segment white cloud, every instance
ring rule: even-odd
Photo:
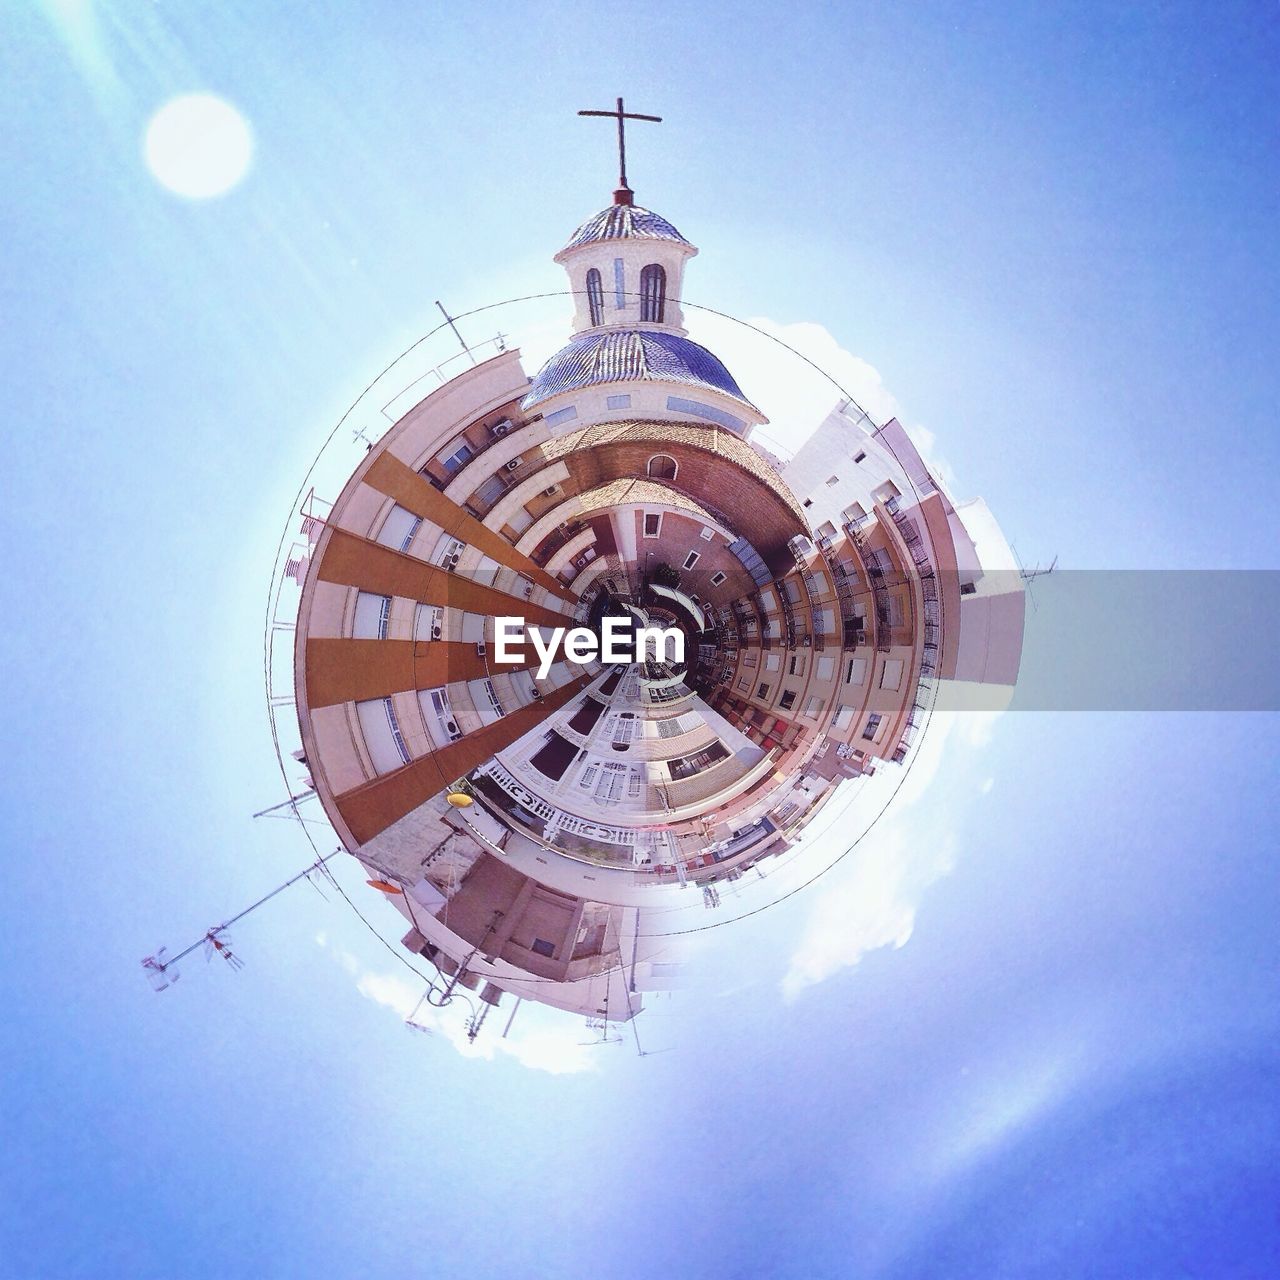
[[[918,906],[929,886],[951,871],[958,853],[953,833],[955,798],[949,796],[945,812],[918,802],[935,793],[944,758],[953,771],[963,750],[971,755],[989,743],[998,713],[937,713],[914,754],[905,779],[887,764],[857,798],[860,811],[875,812],[893,796],[885,817],[819,882],[816,901],[780,986],[787,999],[859,962],[867,953],[885,947],[901,948],[913,934]],[[731,368],[750,369],[749,393],[772,420],[766,431],[793,452],[817,426],[841,394],[828,381],[809,371],[792,355],[735,324],[700,316],[696,327]],[[902,423],[931,470],[950,491],[952,471],[938,452],[935,434],[922,425],[903,421],[899,404],[874,366],[845,350],[822,325],[805,323],[785,325],[761,318],[752,324],[793,348],[840,384],[879,424],[894,416]],[[971,798],[976,786],[971,781],[965,794]]]
[[[887,815],[818,883],[816,901],[780,986],[785,998],[792,999],[805,989],[859,963],[867,953],[887,946],[902,948],[912,935],[918,905],[928,887],[951,870],[958,850],[947,823],[911,820],[916,807],[933,789],[949,745],[965,736],[955,731],[965,715],[936,712],[904,778],[883,765],[860,799],[873,811],[898,787]]]
[[[897,417],[946,490],[952,490],[953,471],[938,450],[936,435],[924,425],[904,419],[902,407],[886,385],[880,372],[870,363],[846,350],[824,326],[810,322],[783,324],[765,317],[753,317],[745,324],[709,313],[691,312],[686,316],[691,335],[717,353],[737,378],[744,391],[771,420],[759,434],[766,447],[772,440],[789,453],[795,453],[841,398],[852,397],[878,425]]]
[[[858,964],[866,953],[888,946],[900,949],[913,934],[918,900],[929,885],[952,868],[955,842],[948,836],[929,844],[912,845],[901,823],[894,830],[869,836],[828,879],[839,877],[834,885],[825,883],[780,987],[788,1000],[841,970]]]
[[[346,972],[355,978],[358,994],[395,1014],[403,1022],[412,1017],[415,1026],[448,1042],[456,1051],[467,1057],[491,1061],[501,1056],[513,1058],[526,1068],[557,1074],[575,1073],[597,1069],[581,1023],[526,1001],[522,1006],[510,1035],[504,1038],[491,1023],[474,1042],[467,1038],[467,1022],[472,1006],[478,1004],[473,995],[460,996],[443,1010],[421,999],[424,988],[408,977],[367,969],[353,954],[333,945],[323,933],[316,935],[316,943],[329,952]],[[506,1019],[508,1009],[492,1011],[491,1019]]]

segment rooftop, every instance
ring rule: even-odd
[[[586,333],[574,339],[549,360],[536,375],[521,407],[528,409],[559,393],[601,383],[652,380],[704,387],[728,395],[747,406],[752,407],[723,363],[709,350],[682,336],[663,332],[616,330]]]
[[[615,204],[600,211],[581,225],[570,238],[561,252],[604,240],[635,239],[666,240],[693,247],[670,222],[650,210],[635,205]]]

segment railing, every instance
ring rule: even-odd
[[[468,358],[472,365],[476,364],[475,354],[493,347],[493,354],[499,354],[507,350],[505,334],[498,333],[494,337],[469,346],[464,350],[452,354],[402,388],[393,398],[382,405],[381,412],[390,422],[394,423],[435,388],[443,385],[456,375],[456,369],[446,374],[444,370],[449,369]],[[412,393],[415,397],[411,404],[390,413],[393,406],[397,406]],[[492,355],[486,355],[483,359],[490,359]]]

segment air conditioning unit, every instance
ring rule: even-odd
[[[504,464],[505,470],[510,471],[514,471],[520,468],[522,464],[522,459],[517,457],[510,460]]]
[[[806,635],[803,640],[804,647],[811,647],[812,643],[812,638],[810,635]]]
[[[548,497],[554,496],[559,491],[559,485],[554,484],[543,490],[543,496]]]
[[[447,723],[446,728],[451,738],[455,739],[462,736],[460,731],[455,721],[451,719]]]
[[[533,688],[533,697],[535,700],[539,700],[542,698],[542,694],[535,684]]]
[[[512,430],[513,426],[512,422],[508,419],[503,419],[491,426],[489,430],[491,435],[495,437],[500,437],[506,435]]]
[[[487,653],[486,643],[484,641],[476,642],[476,652],[478,657],[484,658]]]
[[[434,624],[431,629],[431,636],[432,640],[440,640],[442,633],[442,627],[438,624]]]

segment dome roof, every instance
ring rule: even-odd
[[[558,393],[601,383],[647,380],[672,382],[700,386],[731,396],[747,406],[752,407],[721,360],[704,347],[676,334],[648,331],[616,330],[581,334],[550,359],[536,375],[521,407],[527,409]]]
[[[693,247],[672,224],[652,211],[638,206],[623,204],[614,204],[596,214],[581,225],[573,234],[561,252],[604,240],[631,239],[663,240]]]

